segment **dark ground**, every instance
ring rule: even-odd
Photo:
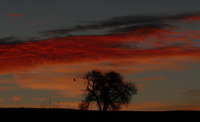
[[[200,112],[190,111],[177,111],[157,112],[146,112],[126,111],[112,111],[108,112],[92,111],[84,111],[65,109],[44,109],[24,108],[0,108],[0,122],[5,122],[9,120],[13,120],[15,121],[22,120],[18,122],[23,122],[21,121],[29,122],[80,122],[78,121],[87,122],[149,122],[147,121],[154,122],[195,122],[200,120]]]

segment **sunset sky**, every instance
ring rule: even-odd
[[[59,106],[65,108],[76,108],[81,99],[81,95],[84,85],[83,75],[87,72],[96,69],[103,71],[116,71],[123,75],[126,82],[130,81],[136,83],[138,90],[138,94],[134,96],[129,106],[121,109],[124,110],[166,110],[177,109],[200,110],[200,0],[0,0],[0,102],[0,107],[18,107],[17,103],[22,107],[39,107],[51,98],[53,104],[60,101]],[[95,109],[94,105],[89,109]]]

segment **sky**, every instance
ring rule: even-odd
[[[64,108],[73,108],[78,109],[78,105],[82,98],[81,94],[84,87],[83,75],[89,71],[96,69],[106,72],[109,71],[115,71],[121,73],[124,77],[125,82],[134,82],[138,89],[138,94],[133,96],[131,102],[127,107],[123,107],[122,110],[138,111],[175,110],[173,109],[188,110],[200,110],[200,28],[200,0],[98,0],[16,0],[1,0],[0,3],[0,69],[0,107],[35,107],[40,108],[51,99],[52,106],[56,106],[59,102],[59,107]],[[95,109],[94,105],[89,109]]]

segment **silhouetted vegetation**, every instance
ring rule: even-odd
[[[98,109],[101,111],[114,110],[119,110],[121,107],[121,105],[127,105],[131,100],[131,96],[137,94],[137,89],[134,83],[130,82],[124,82],[124,79],[122,75],[116,72],[110,71],[112,72],[107,72],[103,73],[100,71],[96,70],[92,70],[91,72],[86,73],[84,77],[83,77],[86,81],[86,87],[83,94],[84,98],[79,105],[79,108],[82,110],[87,110],[91,102],[95,102],[98,107]]]
[[[59,106],[60,100],[57,101],[57,103],[52,103],[52,99],[50,97],[49,100],[46,102],[42,102],[39,107],[41,108],[45,108],[43,109],[48,108],[59,108]]]

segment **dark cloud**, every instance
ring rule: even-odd
[[[43,40],[41,38],[37,37],[31,37],[24,39],[23,39],[16,37],[10,36],[8,37],[0,38],[0,45],[11,45],[20,44],[26,42],[30,42]]]
[[[148,24],[154,22],[159,23],[163,22],[161,20],[164,18],[157,16],[122,16],[120,17],[116,17],[106,20],[105,20],[100,23],[104,26],[111,27],[116,26],[120,26],[134,24]]]
[[[148,29],[149,28],[164,29],[174,27],[176,27],[168,24],[144,24],[142,25],[135,25],[120,27],[112,29],[111,29],[108,31],[110,35],[111,34],[115,34],[113,33],[117,34],[121,34],[132,31],[140,29],[144,29],[144,28]]]
[[[57,36],[68,35],[70,31],[71,32],[72,31],[68,29],[58,29],[54,30],[51,30],[38,32],[44,36]]]
[[[186,13],[174,15],[170,15],[144,16],[124,16],[116,17],[105,20],[100,21],[92,22],[94,24],[84,25],[77,25],[73,27],[66,29],[60,29],[50,30],[39,32],[40,33],[45,36],[54,36],[52,37],[61,36],[66,36],[72,34],[73,34],[73,32],[85,31],[92,30],[98,30],[109,29],[105,31],[107,32],[107,34],[119,33],[123,33],[128,31],[131,30],[148,27],[157,28],[169,27],[173,27],[175,26],[171,23],[174,22],[179,22],[183,20],[187,20],[187,18],[196,17],[196,16],[200,16],[200,13],[198,12],[194,12],[192,13]]]
[[[86,25],[77,25],[68,29],[59,29],[44,31],[38,33],[40,33],[45,36],[65,36],[74,32],[81,31],[95,30],[104,29],[110,29],[109,33],[110,32],[113,32],[118,31],[114,29],[123,28],[124,28],[125,25],[128,30],[129,27],[129,29],[133,28],[138,28],[139,26],[143,26],[148,25],[146,26],[152,25],[154,26],[161,25],[162,22],[160,17],[152,16],[123,16],[121,17],[116,17],[106,20],[95,22],[92,23],[94,24]],[[123,29],[119,29],[118,32],[124,31]],[[116,31],[113,31],[114,30]]]
[[[11,37],[0,38],[0,44],[15,44],[21,43],[25,42],[19,39],[20,38],[9,36]]]

